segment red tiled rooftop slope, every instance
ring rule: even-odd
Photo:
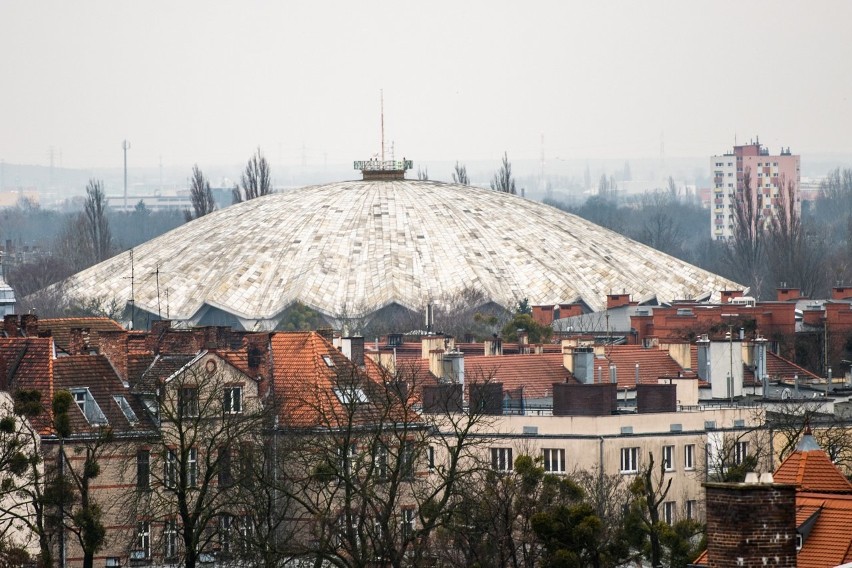
[[[601,372],[606,383],[609,379],[609,361],[616,365],[616,374],[619,388],[629,388],[635,386],[636,364],[639,363],[639,378],[641,384],[658,384],[659,377],[676,377],[679,373],[683,376],[696,376],[692,373],[685,372],[667,351],[654,348],[647,348],[637,345],[617,345],[606,348],[606,359],[595,358],[595,380],[598,380],[598,367],[602,367]]]
[[[54,384],[57,389],[67,389],[87,387],[111,426],[116,431],[132,431],[151,426],[147,419],[147,413],[134,397],[129,394],[106,357],[99,355],[79,355],[59,358],[54,362]],[[72,432],[84,432],[92,427],[76,406],[70,411]],[[113,397],[115,395],[123,395],[133,410],[138,420],[132,425]]]
[[[0,358],[3,362],[1,387],[9,390],[20,389],[36,389],[48,395],[47,400],[53,399],[53,386],[51,381],[53,362],[53,339],[48,337],[27,337],[25,338],[0,338]]]
[[[39,332],[49,331],[55,342],[58,349],[68,351],[71,329],[89,329],[89,346],[98,350],[100,344],[98,332],[103,331],[125,331],[118,323],[111,319],[104,317],[79,317],[75,318],[60,318],[38,319]]]
[[[821,449],[805,451],[796,449],[780,465],[774,475],[775,482],[795,485],[799,491],[810,491],[824,493],[835,493],[852,494],[852,485],[830,460],[827,454]]]
[[[346,385],[352,385],[362,390],[367,399],[366,403],[356,405],[351,420],[357,423],[366,423],[398,410],[385,404],[387,395],[384,387],[374,382],[330,343],[316,332],[282,332],[273,334],[271,340],[274,390],[280,404],[280,421],[282,425],[297,428],[313,427],[334,428],[351,421],[348,411],[335,394],[334,389]],[[324,358],[328,358],[332,365],[327,364]]]
[[[821,568],[841,565],[852,561],[851,542],[849,529],[852,524],[852,495],[837,495],[814,493],[799,493],[796,498],[797,514],[797,526],[818,512],[818,518],[797,556],[797,567],[802,568]]]
[[[561,354],[546,354],[538,355],[477,356],[465,356],[465,384],[487,382],[502,383],[504,390],[513,390],[523,387],[524,396],[530,398],[538,398],[552,395],[552,383],[563,383],[570,379],[573,382],[569,372],[562,366],[563,359]]]

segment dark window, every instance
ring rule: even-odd
[[[231,448],[226,446],[219,448],[219,459],[218,482],[220,486],[229,486],[233,484],[233,477],[231,459]]]
[[[139,450],[136,457],[137,467],[137,488],[143,490],[150,489],[150,450]]]
[[[242,387],[225,387],[224,392],[223,409],[225,413],[237,414],[242,412]]]
[[[181,389],[181,397],[179,401],[181,417],[197,417],[199,408],[198,403],[198,389],[194,387],[185,387]]]

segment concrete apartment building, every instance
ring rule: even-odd
[[[797,213],[801,213],[800,190],[800,156],[791,154],[789,148],[782,148],[779,155],[771,155],[768,149],[756,141],[748,144],[734,146],[733,152],[711,157],[710,163],[713,181],[713,191],[711,202],[710,234],[712,239],[721,241],[733,238],[735,225],[735,206],[737,197],[743,193],[746,177],[750,178],[751,187],[756,190],[757,206],[762,219],[767,220],[776,215],[783,209],[781,201],[781,189],[788,184],[793,184],[793,207]]]

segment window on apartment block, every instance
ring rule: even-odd
[[[670,525],[674,524],[675,520],[675,510],[676,503],[673,501],[667,501],[663,503],[663,518],[664,522]]]
[[[513,465],[512,448],[491,448],[491,466],[493,470],[501,472],[511,472],[513,469]]]
[[[684,446],[684,470],[693,470],[695,466],[695,444],[688,444]]]
[[[556,449],[546,448],[542,450],[544,471],[551,473],[564,473],[566,465],[565,454],[565,449]]]
[[[239,532],[239,541],[238,545],[241,553],[246,553],[249,548],[254,531],[253,518],[249,515],[245,515],[239,518],[239,524],[238,528]]]
[[[142,490],[146,490],[150,489],[150,451],[146,449],[138,451],[136,456],[137,474],[137,489]]]
[[[354,442],[344,447],[338,447],[337,449],[339,461],[339,471],[341,476],[350,476],[354,474],[355,470],[358,452],[357,446]]]
[[[388,451],[386,447],[381,446],[376,449],[374,457],[374,469],[375,475],[378,480],[385,481],[387,478],[388,472],[387,468],[388,464]]]
[[[164,526],[163,542],[164,552],[164,557],[167,559],[173,559],[177,557],[178,553],[178,540],[177,525],[175,520],[166,520]]]
[[[402,510],[402,535],[404,540],[412,538],[415,527],[415,510],[408,508]]]
[[[435,447],[431,445],[427,448],[427,456],[428,472],[435,472]]]
[[[741,465],[748,455],[748,441],[739,441],[735,443],[734,452],[734,461],[735,465]]]
[[[219,447],[218,474],[218,483],[220,486],[227,487],[233,485],[232,456],[231,448],[228,446]]]
[[[237,414],[242,412],[242,387],[237,386],[235,387],[227,387],[224,389],[223,412],[230,414]]]
[[[415,473],[416,457],[415,446],[413,442],[409,440],[406,440],[401,443],[399,460],[401,460],[400,469],[400,473],[403,478],[408,479],[413,478]]]
[[[198,399],[198,389],[195,387],[185,387],[181,389],[179,403],[180,413],[181,417],[197,417],[199,412]]]
[[[620,470],[622,474],[634,473],[638,472],[639,460],[639,447],[628,447],[621,449],[621,455]]]
[[[219,533],[220,551],[225,554],[229,554],[231,551],[231,530],[233,517],[226,513],[219,516]]]
[[[148,521],[139,521],[137,525],[135,548],[131,553],[130,558],[132,560],[140,560],[150,558],[150,525]]]
[[[665,471],[672,471],[675,469],[674,464],[674,451],[675,449],[673,445],[664,445],[662,449],[662,459],[664,466]]]
[[[177,478],[177,455],[175,450],[170,449],[166,452],[164,467],[164,483],[166,487],[171,489],[176,486]]]
[[[697,513],[698,515],[697,506],[697,501],[693,500],[686,500],[686,516],[688,520],[697,520]]]
[[[189,488],[197,486],[198,476],[197,448],[189,448],[188,457],[188,471],[187,480]]]

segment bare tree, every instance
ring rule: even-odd
[[[508,160],[506,151],[504,154],[501,167],[494,175],[490,184],[491,189],[497,191],[512,194],[517,194],[515,181],[512,175],[511,168],[511,164]]]
[[[179,370],[159,389],[158,416],[161,425],[159,437],[151,443],[150,458],[153,466],[146,471],[147,483],[140,483],[129,497],[141,522],[133,549],[147,556],[153,527],[162,529],[159,550],[161,558],[180,561],[188,568],[195,568],[203,554],[209,554],[215,544],[228,554],[232,543],[237,548],[235,536],[239,530],[252,531],[241,499],[242,492],[233,488],[243,486],[254,479],[253,464],[262,445],[262,436],[269,411],[263,407],[257,393],[257,383],[214,354],[202,352]]]
[[[765,220],[761,212],[760,202],[757,188],[753,187],[749,168],[745,169],[743,181],[743,189],[736,194],[733,205],[734,225],[733,235],[727,250],[727,260],[736,277],[739,281],[748,285],[754,297],[759,298],[764,281],[765,235]]]
[[[456,161],[453,172],[452,177],[454,182],[458,184],[465,185],[470,185],[469,179],[465,165],[460,163]]]
[[[108,258],[111,254],[112,240],[109,224],[106,214],[108,206],[101,180],[90,179],[86,189],[86,199],[84,205],[85,227],[94,263],[100,262]]]
[[[246,200],[250,200],[272,193],[272,189],[269,165],[260,148],[258,148],[255,153],[249,160],[241,177],[242,190],[244,194],[242,197]]]
[[[826,271],[824,264],[826,255],[825,240],[818,238],[814,235],[809,236],[804,230],[796,202],[796,195],[794,183],[790,180],[786,184],[782,181],[778,199],[777,211],[769,224],[766,252],[767,265],[771,277],[776,285],[784,284],[799,288],[805,297],[811,297],[824,284]]]
[[[193,208],[193,212],[185,211],[185,217],[187,221],[199,218],[214,211],[216,207],[209,181],[205,177],[197,165],[193,165],[193,173],[190,186],[190,198]]]
[[[480,463],[476,449],[484,440],[474,433],[487,417],[477,413],[454,413],[449,409],[421,415],[418,411],[422,383],[420,370],[400,365],[392,371],[382,371],[382,382],[376,382],[332,354],[336,375],[330,387],[318,385],[289,400],[293,424],[280,424],[279,451],[285,452],[282,489],[297,506],[297,518],[303,524],[300,556],[314,558],[316,563],[342,567],[373,567],[379,558],[387,566],[420,565],[433,554],[429,546],[431,535],[450,521],[462,484],[469,479]]]

